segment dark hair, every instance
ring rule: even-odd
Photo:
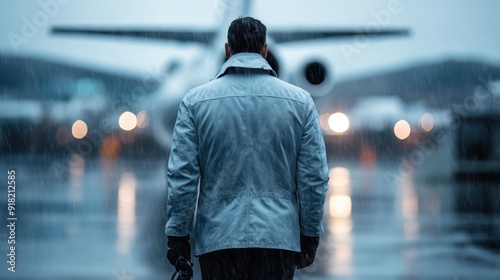
[[[236,54],[242,52],[248,52],[261,53],[262,50],[266,41],[266,35],[267,29],[265,25],[258,20],[251,17],[240,17],[232,22],[228,30],[228,43],[232,54]]]

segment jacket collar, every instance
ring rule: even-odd
[[[215,79],[219,78],[227,74],[230,68],[240,68],[255,69],[259,69],[263,70],[273,76],[277,77],[276,73],[262,56],[256,53],[237,53],[239,54],[232,55],[222,66],[214,78]]]

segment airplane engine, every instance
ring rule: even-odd
[[[325,64],[317,60],[312,60],[303,64],[301,68],[300,66],[293,79],[293,82],[298,86],[304,89],[310,93],[313,97],[317,97],[322,96],[328,94],[332,90],[334,85],[334,81],[332,73]]]

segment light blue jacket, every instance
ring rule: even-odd
[[[190,91],[180,105],[174,130],[167,175],[168,193],[166,235],[183,236],[189,234],[195,223],[195,255],[222,249],[258,247],[300,251],[300,233],[309,236],[318,236],[323,232],[322,221],[325,197],[328,186],[328,171],[324,143],[315,106],[309,94],[303,90],[280,80],[270,66],[260,55],[253,53],[241,53],[233,56],[224,64],[214,80]]]

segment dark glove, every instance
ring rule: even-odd
[[[300,256],[298,257],[297,264],[297,269],[301,269],[310,266],[314,261],[317,249],[319,245],[319,237],[311,237],[301,234],[300,236],[301,250]]]
[[[168,245],[167,258],[172,265],[176,268],[176,272],[174,274],[172,279],[191,279],[193,275],[193,265],[190,261],[191,246],[189,240],[189,235],[180,237],[172,236],[168,236]]]

